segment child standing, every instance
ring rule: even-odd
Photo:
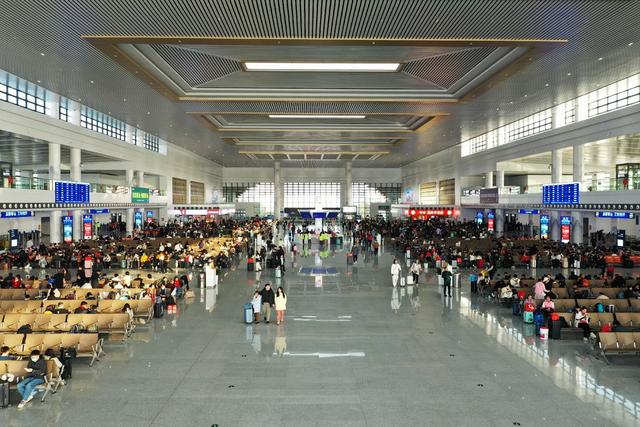
[[[254,319],[254,323],[260,323],[259,319],[262,305],[262,299],[261,295],[259,291],[255,291],[254,294],[253,298],[251,302],[253,310],[255,321]]]

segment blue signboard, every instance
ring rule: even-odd
[[[579,183],[569,183],[567,184],[559,184],[543,185],[542,200],[543,204],[579,204],[580,197],[579,188]]]
[[[102,209],[90,209],[90,214],[109,214],[110,212],[110,210],[106,208]]]
[[[495,213],[493,211],[489,211],[487,214],[487,218],[490,219],[495,219]]]
[[[63,238],[64,242],[72,242],[73,240],[73,216],[63,216],[62,218],[63,230]]]
[[[89,203],[90,191],[90,184],[71,182],[55,181],[55,203]]]
[[[548,239],[549,235],[549,226],[550,220],[549,215],[541,215],[540,218],[540,238],[543,239]]]
[[[560,223],[562,225],[571,225],[572,221],[570,216],[561,216]]]
[[[539,215],[539,213],[540,213],[538,209],[519,209],[519,214],[526,214]]]
[[[0,218],[17,218],[32,217],[36,214],[32,211],[3,211],[5,212],[0,212]]]
[[[149,218],[153,218],[153,211],[146,211],[146,216],[149,220]]]
[[[623,212],[603,211],[597,211],[595,214],[596,217],[603,218],[627,219],[631,219],[635,218],[635,214],[632,212]]]
[[[136,228],[141,228],[142,226],[142,219],[143,215],[142,212],[138,211],[137,210],[134,214],[134,223]]]

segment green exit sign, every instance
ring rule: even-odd
[[[148,203],[149,201],[149,190],[148,188],[138,187],[132,187],[131,190],[131,202],[134,203]]]

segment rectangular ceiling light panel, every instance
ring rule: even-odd
[[[313,115],[309,114],[305,115],[297,114],[270,114],[268,118],[275,119],[355,119],[364,119],[367,117],[364,115]]]
[[[247,71],[282,71],[286,72],[290,71],[301,72],[397,72],[400,67],[400,63],[371,63],[349,62],[243,62]]]

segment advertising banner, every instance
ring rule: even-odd
[[[93,235],[93,219],[92,215],[83,215],[83,238],[86,239],[91,239]]]
[[[544,240],[548,239],[549,237],[549,227],[550,219],[549,215],[541,215],[540,218],[540,238]]]
[[[569,243],[571,239],[571,217],[569,216],[561,216],[560,220],[561,228],[561,242],[564,243]]]
[[[131,202],[134,203],[149,203],[149,190],[148,188],[140,187],[131,187]]]
[[[142,218],[143,216],[142,212],[138,211],[137,210],[134,214],[134,224],[135,228],[141,228],[142,226]]]
[[[495,213],[492,211],[491,211],[487,213],[487,225],[488,231],[493,232],[495,229]]]

